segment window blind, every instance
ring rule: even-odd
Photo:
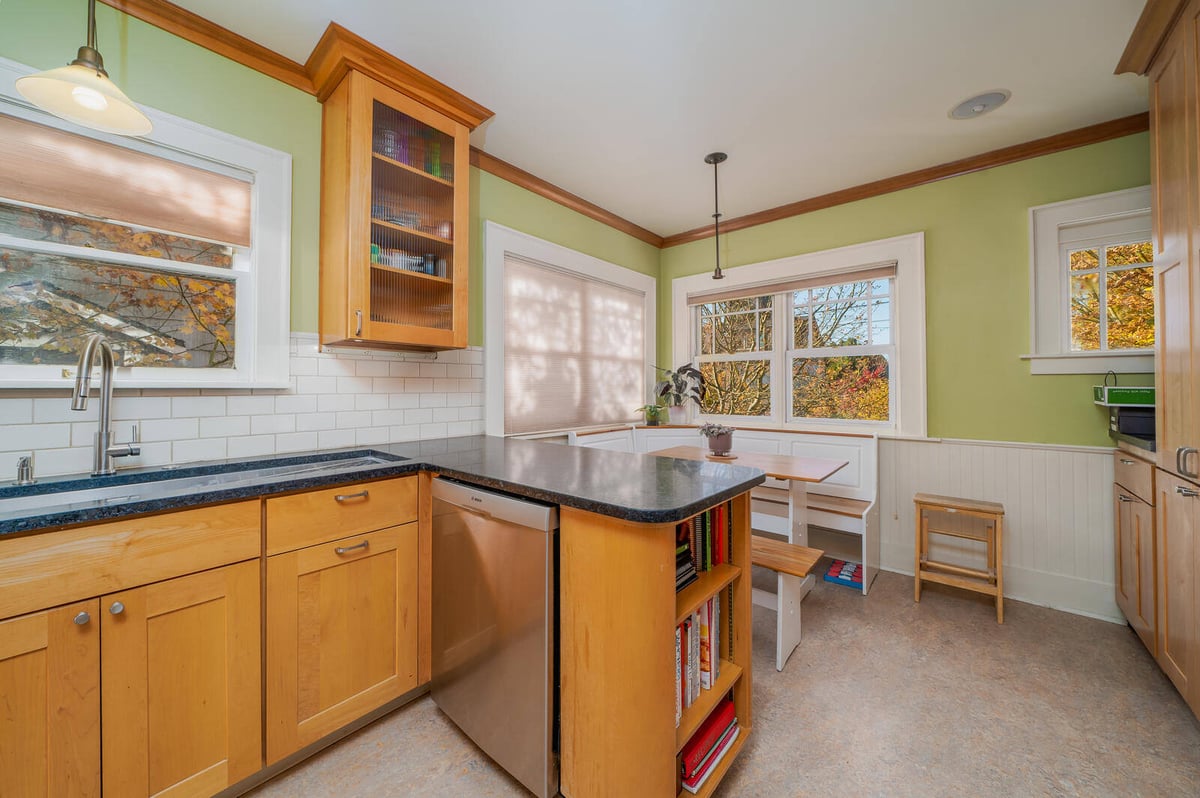
[[[6,115],[0,114],[0,197],[27,203],[238,246],[251,245],[251,186],[249,182]]]
[[[731,290],[688,293],[687,304],[693,306],[771,294],[775,294],[817,287],[824,287],[896,276],[896,262],[870,265],[852,271],[799,278],[739,287]]]
[[[506,434],[525,434],[561,430],[631,420],[645,400],[646,355],[644,293],[506,253],[504,279],[504,355],[505,389],[504,425]]]

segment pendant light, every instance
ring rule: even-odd
[[[79,48],[77,56],[69,65],[22,77],[14,84],[21,95],[38,107],[56,116],[89,128],[105,132],[133,136],[147,135],[152,129],[152,123],[109,78],[103,66],[103,60],[96,47],[95,0],[88,0],[87,44]]]
[[[714,239],[716,260],[712,279],[717,280],[724,278],[720,263],[719,220],[721,216],[719,209],[719,195],[717,166],[728,158],[727,154],[723,152],[713,152],[704,157],[705,163],[712,165],[714,170]]]

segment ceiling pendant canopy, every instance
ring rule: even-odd
[[[712,165],[714,170],[714,213],[712,214],[714,221],[715,268],[711,279],[718,280],[724,278],[720,263],[719,220],[721,216],[719,208],[718,165],[726,160],[728,156],[723,152],[713,152],[704,157],[705,163]]]
[[[36,106],[56,116],[86,127],[114,134],[140,136],[148,134],[152,129],[152,123],[110,79],[103,66],[103,58],[96,49],[95,0],[88,0],[87,44],[79,48],[76,59],[68,65],[19,78],[15,84],[19,93]]]

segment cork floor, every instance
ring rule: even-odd
[[[987,598],[930,585],[917,605],[912,600],[912,578],[881,572],[869,596],[820,581],[803,604],[804,639],[781,674],[774,670],[774,612],[754,609],[754,734],[717,793],[726,796],[982,796],[1200,796],[1200,726],[1129,628],[1016,602],[1006,602],[1004,626],[996,625],[994,610]],[[307,797],[382,798],[389,796],[523,796],[528,794],[476,748],[424,696],[250,793],[257,798]]]

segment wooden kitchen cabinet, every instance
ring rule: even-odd
[[[469,204],[469,132],[492,113],[340,27],[331,24],[309,61],[319,97],[323,104],[320,296],[320,331],[322,345],[432,350],[466,347],[467,343]]]
[[[271,556],[267,561],[266,666],[267,761],[273,763],[415,688],[418,684],[418,524],[408,523]]]
[[[75,796],[91,798],[100,797],[100,667],[99,600],[93,599],[0,622],[0,796]]]
[[[261,769],[261,710],[260,501],[245,502],[122,520],[0,541],[0,615],[28,611],[30,603],[72,603],[0,621],[0,795],[91,795],[138,796],[210,796]]]
[[[1151,505],[1118,483],[1114,483],[1113,490],[1115,533],[1116,601],[1131,626],[1153,655],[1157,655],[1157,635],[1155,563],[1154,509]]]
[[[1158,663],[1196,713],[1200,708],[1200,658],[1197,647],[1200,640],[1200,615],[1197,611],[1196,585],[1200,562],[1200,548],[1197,531],[1200,520],[1200,487],[1160,470],[1157,475],[1156,507],[1160,542],[1158,561]]]
[[[104,790],[107,795],[140,796],[209,796],[261,769],[261,624],[259,563],[250,561],[105,596],[100,600],[102,703],[105,732],[103,739]]]

